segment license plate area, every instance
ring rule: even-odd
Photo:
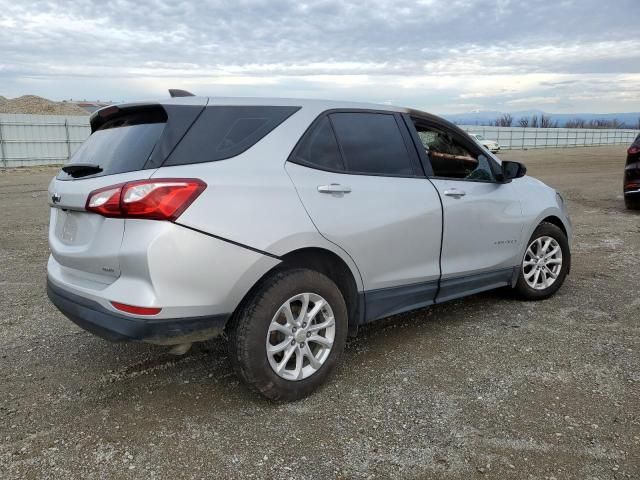
[[[95,236],[99,227],[100,218],[91,218],[98,216],[83,212],[79,212],[70,210],[54,209],[56,217],[56,226],[55,230],[56,238],[65,245],[84,245],[90,243]]]
[[[109,277],[116,277],[120,276],[119,259],[120,249],[124,232],[124,220],[116,218],[107,218],[91,213],[68,209],[52,208],[49,241],[50,248],[53,256],[62,266],[74,270],[76,275],[80,275],[84,272],[94,275],[105,275]]]

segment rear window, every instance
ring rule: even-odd
[[[295,106],[208,106],[165,162],[163,166],[169,166],[208,162],[222,160],[239,155],[254,145],[300,108]]]
[[[61,170],[57,179],[64,180],[95,177],[168,166],[208,162],[230,158],[240,154],[254,145],[300,108],[295,106],[218,106],[202,107],[153,105],[117,111],[113,114],[109,113],[104,121],[97,117],[95,130],[73,156],[65,167],[75,164],[82,164],[92,166],[72,175]]]
[[[91,176],[109,175],[133,171],[142,169],[164,129],[165,124],[156,123],[154,124],[143,124],[96,131],[86,140],[73,156],[68,164],[81,163],[98,165],[103,171]],[[61,171],[58,178],[62,180],[71,179],[71,175]]]
[[[143,169],[149,157],[160,137],[166,125],[167,116],[161,108],[139,110],[128,113],[124,112],[100,125],[89,137],[74,154],[67,165],[80,164],[87,164],[99,167],[99,171],[85,177],[92,177],[115,174],[139,170]],[[77,178],[61,170],[57,179],[64,180]]]

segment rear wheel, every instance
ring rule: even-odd
[[[550,223],[543,222],[536,229],[531,237],[521,265],[518,280],[515,287],[515,291],[520,298],[527,300],[541,300],[552,296],[561,286],[564,281],[570,266],[571,256],[567,237],[559,227]]]
[[[264,281],[250,300],[243,306],[234,319],[230,332],[229,353],[236,373],[251,389],[273,400],[296,400],[307,396],[325,382],[336,366],[345,346],[348,326],[347,310],[343,296],[337,286],[327,277],[313,270],[295,269],[278,273]]]
[[[625,196],[624,201],[625,199],[625,205],[627,209],[636,210],[640,210],[640,198],[632,198],[628,196]]]

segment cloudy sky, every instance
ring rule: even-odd
[[[406,105],[438,113],[456,113],[480,109],[510,111],[541,109],[550,112],[619,112],[640,111],[640,0],[487,0],[351,1],[347,0],[231,1],[128,0],[105,1],[77,0],[58,1],[0,0],[0,95],[11,97],[32,93],[54,99],[77,98],[126,101],[166,96],[167,88],[182,88],[211,96],[278,96],[350,99]]]

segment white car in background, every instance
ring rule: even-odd
[[[486,139],[480,134],[469,133],[470,136],[480,144],[489,150],[493,153],[500,151],[500,146],[497,141],[491,140]]]

